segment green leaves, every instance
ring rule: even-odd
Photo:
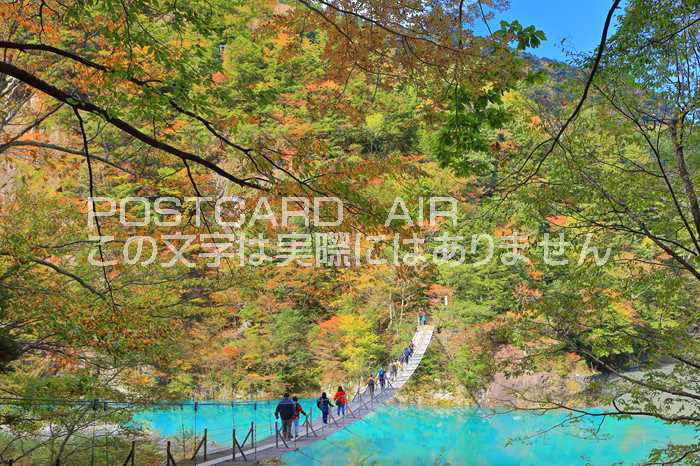
[[[437,132],[437,139],[433,148],[434,154],[443,167],[452,167],[459,175],[481,174],[490,168],[490,161],[473,153],[489,153],[491,141],[487,130],[501,128],[509,120],[510,116],[502,105],[503,89],[493,87],[478,94],[469,90],[463,86],[455,86],[449,97],[449,109],[443,113],[443,125]]]
[[[546,36],[544,32],[536,29],[534,25],[523,27],[519,21],[515,20],[511,22],[503,20],[500,23],[501,28],[493,33],[502,37],[510,42],[517,42],[517,50],[523,51],[529,48],[538,48],[542,41],[546,40]]]

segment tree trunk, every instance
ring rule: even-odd
[[[394,297],[390,298],[389,309],[389,320],[388,327],[386,328],[390,329],[392,326],[394,314],[394,307],[393,298]]]
[[[700,235],[700,207],[694,185],[687,168],[685,157],[683,144],[679,137],[677,129],[677,122],[673,122],[670,126],[671,137],[676,159],[679,175],[683,182],[687,198],[689,202],[691,212],[694,222],[697,234]]]

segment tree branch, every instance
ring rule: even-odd
[[[232,182],[240,186],[268,192],[268,189],[244,179],[234,176],[216,164],[197,155],[175,147],[165,142],[156,139],[144,133],[125,121],[112,115],[109,111],[92,103],[73,96],[32,74],[11,64],[4,62],[0,62],[0,72],[9,75],[42,92],[78,110],[82,110],[100,117],[117,128],[149,146],[163,151],[184,160],[188,160],[203,166],[209,169]]]

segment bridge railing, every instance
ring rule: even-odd
[[[161,416],[175,425],[180,424],[180,430],[170,425],[170,431],[164,434],[167,439],[164,463],[170,465],[201,459],[206,460],[213,456],[226,452],[237,458],[245,458],[246,452],[256,451],[259,437],[266,438],[279,434],[279,429],[273,429],[274,401],[169,401],[163,402],[116,400],[80,400],[14,398],[0,397],[0,405],[18,405],[18,409],[34,406],[43,409],[59,407],[87,413],[88,419],[87,428],[95,430],[100,441],[89,446],[90,455],[97,455],[100,448],[105,448],[104,454],[110,464],[132,466],[143,460],[137,460],[141,426],[129,421],[126,428],[117,424],[111,425],[114,413],[121,409],[125,412],[154,413],[155,417]],[[347,416],[357,417],[364,407],[380,401],[391,393],[394,380],[387,371],[386,390],[378,390],[374,397],[369,396],[368,384],[359,383],[355,394],[347,405]],[[222,417],[230,409],[230,422],[227,427],[202,426],[201,412],[204,408],[219,410]],[[318,436],[326,425],[315,423],[313,405],[300,427],[302,437]],[[123,432],[132,437],[116,446],[111,441],[120,436],[113,434],[103,434],[110,429],[119,430],[121,436]],[[0,464],[17,464],[17,458],[0,458]],[[68,464],[64,458],[56,458],[49,465],[54,466]],[[330,422],[335,426],[340,418],[331,414]],[[261,407],[268,413],[261,418],[258,411]],[[212,439],[223,448],[212,449]],[[383,362],[386,369],[393,357]],[[139,423],[144,416],[139,414]],[[242,432],[247,432],[242,437],[238,434]],[[241,417],[241,407],[245,414]]]

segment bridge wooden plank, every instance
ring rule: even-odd
[[[400,370],[395,379],[390,379],[391,386],[382,391],[378,389],[373,400],[369,400],[367,388],[361,393],[361,397],[356,397],[349,401],[348,405],[354,414],[336,418],[337,423],[322,424],[320,416],[315,417],[312,421],[316,436],[309,432],[308,438],[306,432],[297,440],[288,441],[289,448],[285,448],[281,440],[277,448],[274,434],[267,437],[258,442],[255,449],[249,447],[245,452],[248,459],[246,463],[238,452],[234,461],[232,457],[232,449],[228,448],[209,453],[206,462],[201,458],[191,461],[179,461],[177,466],[226,466],[262,463],[303,447],[326,439],[331,435],[360,420],[393,398],[397,392],[411,377],[422,360],[432,338],[434,327],[425,325],[418,328],[413,338],[414,352],[408,364]]]

